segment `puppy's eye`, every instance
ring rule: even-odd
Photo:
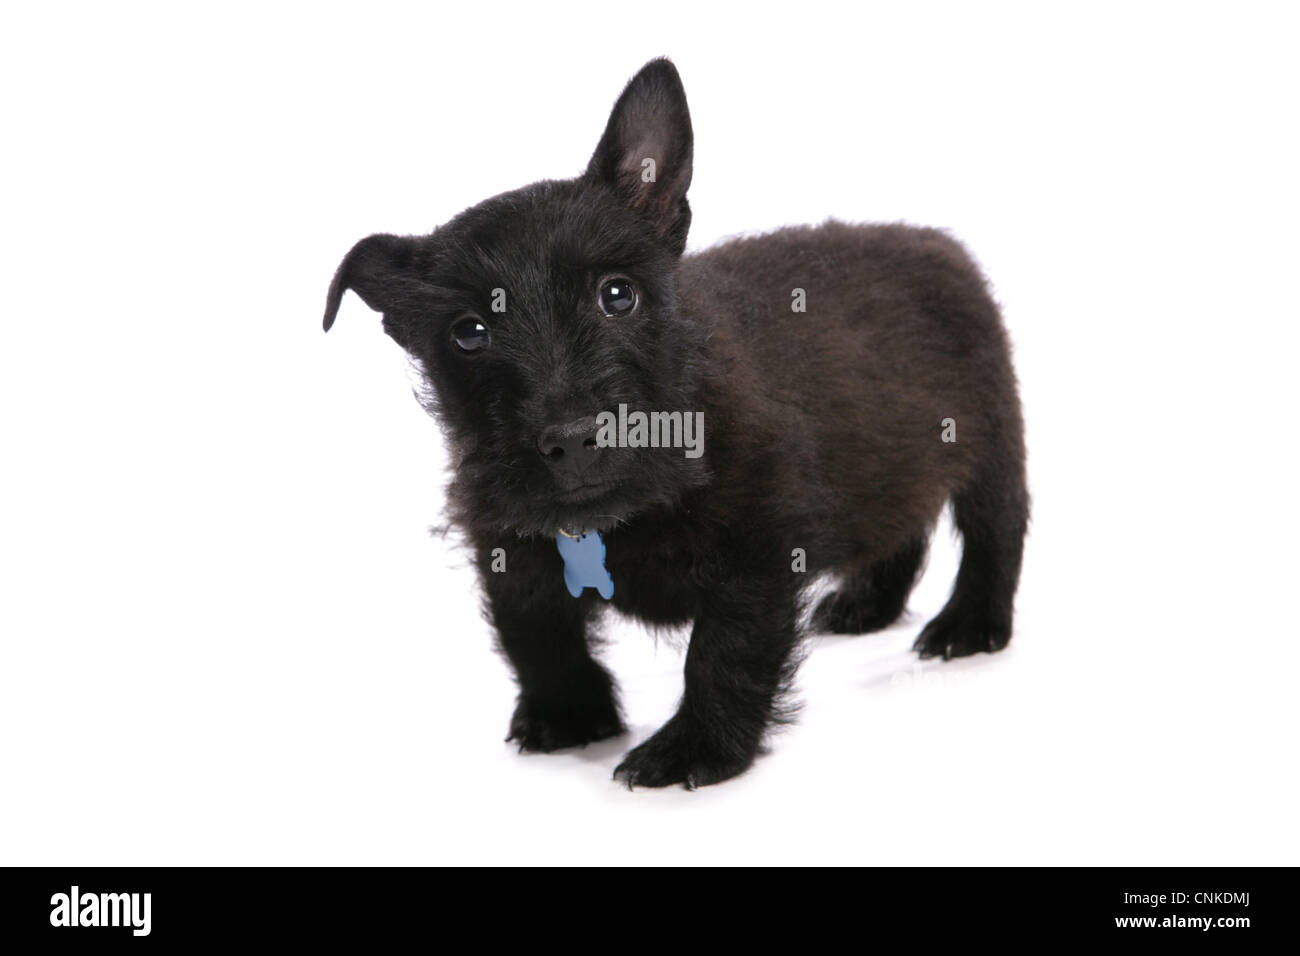
[[[486,325],[475,316],[467,316],[458,320],[452,327],[452,336],[457,347],[461,351],[467,353],[479,352],[487,348],[490,343],[490,333]]]
[[[623,278],[606,280],[602,285],[599,292],[599,300],[600,308],[606,316],[623,316],[632,312],[637,303],[637,293],[629,281]]]

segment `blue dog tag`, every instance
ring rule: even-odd
[[[614,583],[604,564],[606,549],[603,539],[597,530],[573,535],[561,531],[556,537],[558,549],[564,561],[564,580],[569,593],[576,598],[581,595],[585,587],[594,587],[605,600],[611,599],[614,592]]]

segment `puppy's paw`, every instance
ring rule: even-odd
[[[631,789],[637,787],[664,787],[679,784],[690,790],[726,780],[743,772],[752,764],[757,748],[717,740],[678,717],[674,718],[650,738],[627,754],[614,772],[614,779],[624,783]]]
[[[1010,640],[1011,630],[1010,624],[993,622],[986,616],[941,613],[925,627],[913,646],[922,659],[939,657],[945,660],[986,652],[991,653],[999,651],[1006,647]]]
[[[895,622],[902,614],[903,608],[901,603],[894,601],[887,602],[876,595],[836,591],[821,600],[814,612],[811,621],[811,629],[817,633],[840,634],[865,634],[884,629]]]
[[[578,707],[571,701],[562,706],[544,706],[521,696],[512,718],[507,742],[517,741],[521,752],[551,752],[570,747],[581,746],[623,734],[625,728],[612,697],[588,702]]]

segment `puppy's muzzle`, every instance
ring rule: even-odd
[[[540,434],[537,445],[540,453],[554,470],[567,477],[580,477],[597,462],[603,453],[597,442],[598,425],[595,417],[586,417],[569,423],[548,425]]]

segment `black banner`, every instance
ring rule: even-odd
[[[568,938],[577,920],[597,926],[638,926],[655,938],[682,933],[693,941],[732,941],[773,930],[826,942],[831,932],[850,932],[862,947],[889,940],[991,942],[1065,936],[1072,939],[1183,943],[1203,939],[1227,946],[1290,938],[1294,933],[1293,869],[869,869],[824,873],[811,879],[797,873],[699,872],[665,875],[620,874],[615,878],[574,868],[561,873],[373,869],[211,868],[110,869],[4,869],[0,913],[5,935],[41,946],[137,947],[277,941],[387,942],[448,940],[472,930],[493,936],[530,933]]]

